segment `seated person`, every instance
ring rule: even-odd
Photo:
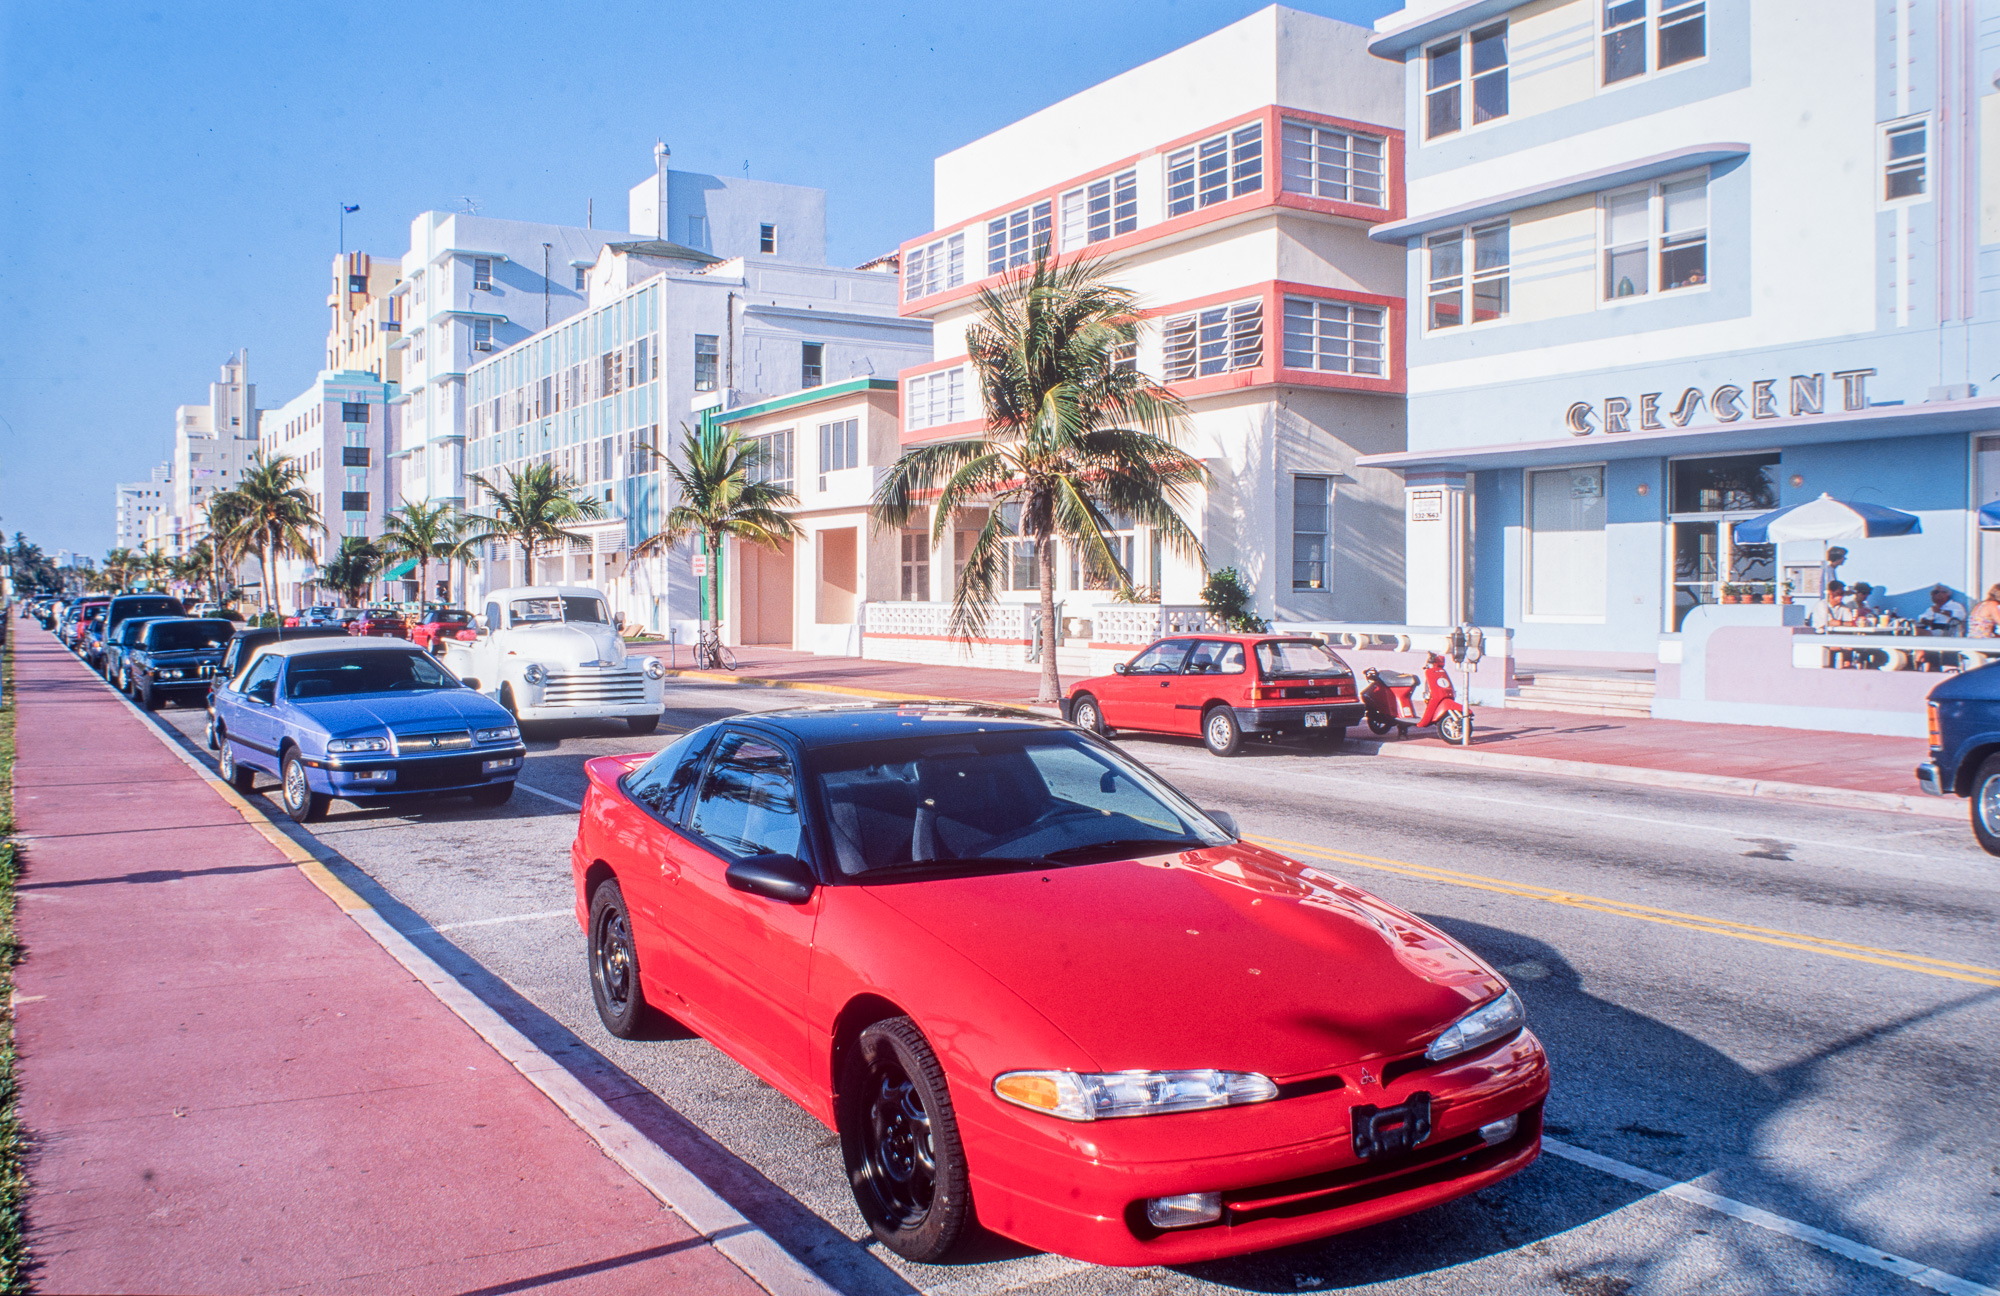
[[[1822,633],[1830,632],[1838,625],[1849,623],[1845,602],[1847,590],[1842,582],[1836,580],[1828,583],[1821,599],[1810,612],[1809,619],[1814,629]]]
[[[1918,634],[1952,636],[1964,633],[1966,614],[1964,606],[1953,599],[1948,587],[1940,584],[1933,587],[1930,593],[1931,606],[1916,618]]]
[[[1985,597],[1972,608],[1968,617],[1967,636],[1974,638],[1993,638],[2000,633],[2000,584],[1993,584],[1986,592]]]

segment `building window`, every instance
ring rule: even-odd
[[[1510,227],[1506,219],[1484,225],[1432,235],[1427,241],[1428,267],[1428,329],[1438,330],[1457,326],[1469,320],[1476,323],[1505,318],[1509,309],[1510,283]],[[1465,251],[1469,241],[1473,251],[1469,277]],[[1466,314],[1468,279],[1470,288],[1470,316]]]
[[[1615,300],[1701,285],[1707,282],[1706,238],[1708,221],[1705,176],[1671,179],[1608,194],[1603,199],[1605,300]]]
[[[930,557],[929,537],[927,531],[911,530],[901,532],[900,588],[902,601],[930,601],[929,575]]]
[[[578,291],[587,290],[589,279],[589,267],[579,266],[573,268],[573,288]]]
[[[492,263],[491,258],[473,258],[473,288],[478,289],[492,289]]]
[[[1426,139],[1434,139],[1508,115],[1508,78],[1507,23],[1502,21],[1432,46],[1426,52]]]
[[[370,449],[365,446],[348,445],[342,447],[342,461],[344,466],[365,468],[370,466]]]
[[[348,283],[347,291],[351,294],[363,294],[367,292],[367,276],[358,274],[351,274],[347,277]]]
[[[1885,148],[1884,201],[1891,201],[1922,197],[1927,189],[1927,123],[1922,120],[1889,125],[1884,131]]]
[[[1602,619],[1606,607],[1606,510],[1603,466],[1592,466],[1528,472],[1528,614],[1573,619]]]
[[[425,333],[422,329],[414,333],[412,343],[413,360],[421,363],[425,357]]]
[[[1168,216],[1172,218],[1263,188],[1263,156],[1262,121],[1214,137],[1168,155]]]
[[[800,384],[802,388],[813,388],[822,384],[824,368],[824,343],[803,343],[802,348],[802,359]]]
[[[820,425],[818,429],[819,439],[819,487],[823,492],[827,487],[826,474],[857,467],[859,463],[858,444],[858,420],[848,419]]]
[[[718,349],[719,335],[695,334],[694,339],[694,386],[696,391],[713,391],[717,389],[718,375]]]
[[[1603,84],[1608,85],[1644,75],[1649,69],[1649,9],[1658,8],[1653,23],[1656,67],[1662,70],[1705,57],[1705,0],[1603,0],[1602,18]]]
[[[1121,576],[1094,547],[1082,550],[1075,546],[1069,546],[1069,588],[1073,591],[1112,590],[1118,587]],[[1134,519],[1128,514],[1108,512],[1101,517],[1104,525],[1101,533],[1107,547],[1122,569],[1124,579],[1129,582],[1135,579],[1134,565],[1136,545]]]
[[[748,475],[751,482],[767,482],[787,492],[794,490],[794,469],[793,458],[794,432],[791,428],[748,438],[757,456],[756,462],[751,465]]]
[[[1262,301],[1249,301],[1168,319],[1164,327],[1167,380],[1171,382],[1256,367],[1262,359]]]
[[[1136,171],[1126,171],[1091,183],[1064,194],[1061,199],[1061,246],[1067,250],[1134,232],[1137,227],[1137,188]]]
[[[352,424],[365,424],[369,422],[369,404],[362,402],[342,402],[342,422]]]
[[[903,265],[905,301],[961,286],[964,282],[965,266],[965,235],[961,232],[910,250]]]
[[[1328,588],[1328,549],[1331,479],[1325,476],[1296,475],[1294,479],[1293,504],[1293,566],[1292,587],[1296,590],[1323,590]]]
[[[1045,201],[988,221],[988,275],[997,274],[1022,265],[1047,253],[1050,245],[1052,203]]]
[[[760,224],[759,243],[760,253],[773,254],[777,253],[777,236],[775,224]]]
[[[350,513],[367,513],[369,506],[369,494],[365,491],[343,491],[342,496],[342,511]]]
[[[1116,373],[1137,373],[1137,341],[1125,341],[1113,344],[1108,353],[1110,369]]]
[[[966,418],[965,367],[958,367],[915,376],[905,383],[905,426],[913,430],[961,422]]]
[[[688,246],[698,250],[706,251],[709,247],[709,231],[708,218],[704,215],[690,215],[686,218]]]
[[[1287,121],[1283,125],[1283,165],[1282,186],[1285,191],[1375,207],[1385,206],[1385,142],[1384,138],[1311,123]]]
[[[1381,376],[1385,365],[1386,311],[1382,308],[1321,299],[1286,297],[1284,367],[1299,370]]]
[[[493,350],[492,329],[492,321],[481,319],[473,321],[471,327],[473,348],[478,351],[487,352]]]

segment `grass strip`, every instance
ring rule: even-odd
[[[14,766],[16,700],[13,635],[9,634],[0,653],[0,1296],[28,1292],[24,1211],[28,1188],[24,1165],[28,1141],[19,1118],[12,1013],[12,971],[22,954],[15,930],[15,888],[21,861],[13,835],[15,825],[12,775]]]

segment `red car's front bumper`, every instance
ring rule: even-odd
[[[1314,1240],[1420,1211],[1481,1189],[1524,1169],[1539,1156],[1548,1068],[1540,1042],[1525,1030],[1513,1040],[1472,1058],[1403,1076],[1386,1088],[1343,1088],[1258,1106],[1176,1116],[1068,1125],[1002,1105],[997,1098],[956,1102],[972,1175],[975,1207],[982,1225],[1025,1244],[1097,1264],[1125,1266],[1190,1263]],[[1433,1094],[1433,1132],[1416,1151],[1392,1161],[1364,1162],[1353,1151],[1349,1112],[1355,1104],[1395,1105],[1420,1090]],[[1143,1203],[1151,1197],[1220,1191],[1224,1218],[1215,1224],[1161,1231],[1147,1224]],[[1513,1115],[1520,1118],[1514,1135],[1490,1147],[1478,1135],[1479,1126]],[[1249,1142],[1234,1152],[1217,1145]]]

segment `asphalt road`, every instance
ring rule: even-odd
[[[1776,1230],[1642,1187],[1573,1158],[1548,1155],[1514,1180],[1437,1210],[1307,1247],[1201,1266],[1111,1271],[998,1243],[969,1265],[915,1267],[866,1244],[830,1132],[697,1037],[613,1041],[591,1009],[566,857],[588,757],[660,747],[670,734],[635,740],[615,724],[578,723],[534,734],[521,792],[499,812],[439,801],[405,815],[338,804],[313,834],[350,864],[343,876],[429,951],[836,1286],[850,1293],[1144,1293],[1344,1291],[1450,1293],[1894,1293],[1924,1288],[1797,1238],[1794,1221],[1977,1283],[2000,1286],[2000,983],[2000,889],[2000,864],[1980,852],[1962,823],[1273,747],[1221,762],[1190,741],[1138,738],[1120,741],[1204,805],[1233,812],[1243,829],[1432,920],[1509,973],[1553,1059],[1548,1131],[1565,1143],[1774,1214]],[[688,727],[741,710],[849,700],[686,683],[670,687],[666,724]],[[200,752],[200,711],[160,712]]]

